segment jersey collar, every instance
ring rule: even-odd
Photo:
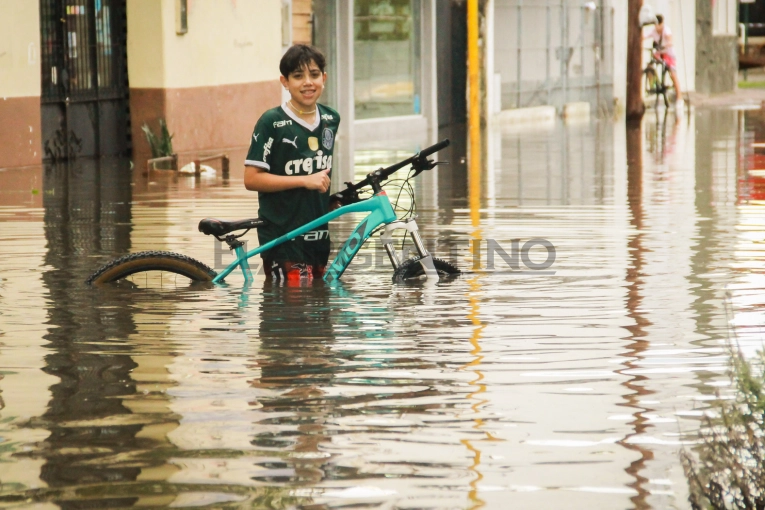
[[[321,120],[321,114],[318,103],[316,103],[317,113],[315,120],[313,124],[308,123],[302,119],[290,109],[285,101],[281,106],[285,113],[296,122],[304,127],[310,131],[314,131],[319,125]]]

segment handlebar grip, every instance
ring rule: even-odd
[[[450,139],[444,139],[444,140],[422,150],[415,157],[426,157],[450,145]]]
[[[335,194],[333,198],[340,200],[354,200],[353,193],[362,188],[370,184],[370,178],[374,175],[378,181],[386,180],[391,174],[408,165],[412,165],[419,161],[425,160],[430,155],[450,145],[449,138],[444,140],[422,150],[413,156],[407,159],[386,168],[382,168],[371,173],[365,179],[354,184],[346,183],[346,188]]]

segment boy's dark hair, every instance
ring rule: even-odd
[[[323,74],[326,64],[326,59],[322,52],[317,48],[313,46],[301,44],[296,44],[289,48],[281,59],[279,68],[282,75],[287,79],[291,73],[308,66],[313,61]]]
[[[663,15],[659,14],[656,15],[656,20],[657,20],[656,24],[662,24],[663,22]]]

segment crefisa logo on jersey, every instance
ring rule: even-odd
[[[330,128],[324,128],[322,135],[322,144],[327,150],[331,150],[333,146],[334,140],[334,135]]]
[[[274,141],[273,138],[269,137],[268,141],[265,143],[264,148],[264,154],[263,156],[264,162],[270,153],[270,150]]]

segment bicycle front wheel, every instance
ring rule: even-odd
[[[393,275],[393,283],[402,283],[408,280],[414,280],[419,279],[426,275],[421,263],[414,259],[408,259],[397,268]],[[433,257],[434,265],[438,274],[439,278],[443,278],[460,274],[460,270],[449,262]]]
[[[144,287],[157,288],[186,286],[193,282],[211,282],[218,274],[206,265],[192,258],[177,253],[158,251],[146,251],[127,255],[117,259],[102,267],[94,273],[85,282],[90,285],[100,285],[108,283],[125,282],[134,287]]]

